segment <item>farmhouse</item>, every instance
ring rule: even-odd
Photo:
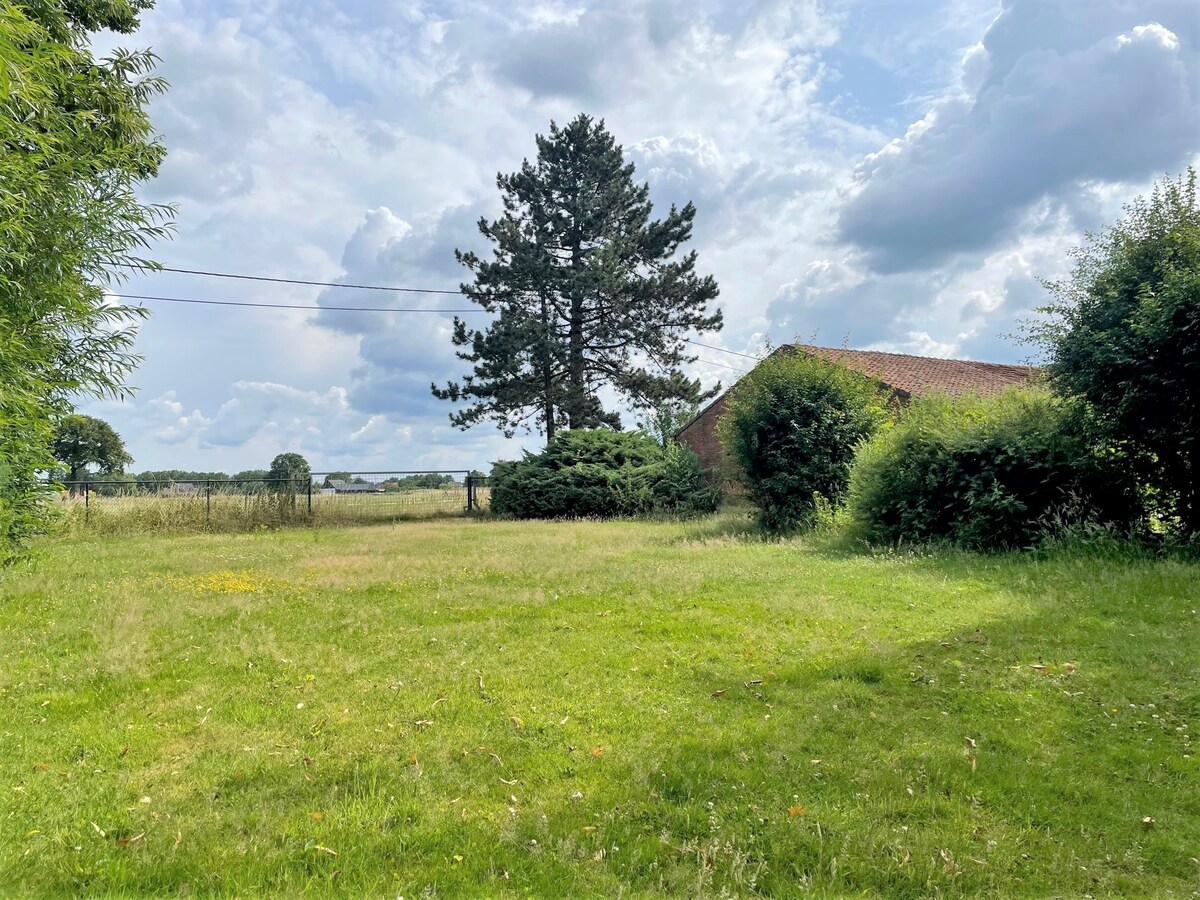
[[[987,396],[995,395],[1004,389],[1027,382],[1037,371],[1034,367],[963,360],[933,358],[875,351],[854,350],[798,344],[780,346],[775,353],[801,353],[837,363],[878,381],[893,392],[902,403],[928,392],[939,392],[955,396],[971,393]],[[724,412],[729,392],[725,392],[675,434],[677,441],[696,452],[705,471],[717,470],[724,458],[716,432],[717,423]]]
[[[329,482],[330,487],[336,494],[342,494],[383,493],[383,488],[373,483],[359,482],[349,482],[337,479],[331,479]]]

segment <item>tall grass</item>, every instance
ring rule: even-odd
[[[391,493],[363,495],[290,494],[273,492],[239,493],[214,491],[209,497],[202,493],[178,496],[149,495],[114,497],[92,496],[86,503],[81,497],[65,498],[58,504],[60,532],[67,536],[160,534],[164,533],[241,532],[265,528],[359,525],[464,514],[465,495],[462,490],[430,489]],[[478,499],[486,509],[489,491],[479,488]]]

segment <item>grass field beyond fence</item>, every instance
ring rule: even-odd
[[[56,506],[60,514],[59,529],[69,535],[140,535],[179,532],[233,532],[265,527],[341,526],[374,524],[466,514],[468,493],[462,484],[443,487],[351,495],[299,491],[281,492],[265,490],[251,493],[218,486],[207,492],[203,487],[191,494],[143,493],[108,496],[99,493],[64,495]],[[472,496],[477,512],[487,507],[489,488],[477,486]]]
[[[1200,774],[1192,734],[1200,720],[1200,567],[1190,563],[1067,553],[1014,556],[857,554],[821,538],[762,543],[730,516],[697,523],[525,523],[454,519],[365,528],[49,542],[33,568],[5,574],[0,593],[0,895],[333,894],[386,897],[828,895],[1195,896],[1200,885]]]

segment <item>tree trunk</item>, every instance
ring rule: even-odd
[[[584,380],[584,369],[583,298],[576,282],[572,287],[572,296],[570,300],[568,383],[568,422],[571,429],[585,427],[583,418],[587,403],[586,390]],[[576,238],[572,248],[571,266],[572,274],[577,274],[582,261],[581,242]]]
[[[1185,475],[1183,482],[1186,486],[1181,493],[1181,499],[1179,515],[1187,533],[1188,539],[1192,539],[1195,533],[1200,532],[1200,493],[1195,476],[1200,467],[1195,464],[1196,460],[1191,453],[1185,455],[1184,464]]]
[[[544,399],[545,430],[548,444],[552,441],[555,433],[555,408],[553,398],[553,378],[550,349],[549,308],[548,302],[543,292],[541,299],[541,312],[543,332],[542,339],[542,375]]]

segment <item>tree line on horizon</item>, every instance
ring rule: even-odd
[[[109,441],[81,449],[78,443],[68,444],[60,437],[56,444],[56,459],[67,468],[50,472],[52,480],[63,483],[72,491],[86,484],[98,494],[122,494],[136,491],[155,492],[180,485],[209,486],[251,493],[285,485],[296,487],[309,483],[326,489],[335,488],[339,483],[359,485],[373,484],[385,493],[440,488],[456,483],[454,474],[425,473],[369,479],[348,470],[312,474],[304,457],[296,453],[281,454],[274,459],[270,468],[242,470],[232,474],[221,471],[170,469],[125,472],[122,467],[131,461],[118,435],[106,422],[86,416],[71,416],[69,420],[84,420],[94,433],[107,434]],[[75,455],[63,450],[64,444],[73,448]]]

